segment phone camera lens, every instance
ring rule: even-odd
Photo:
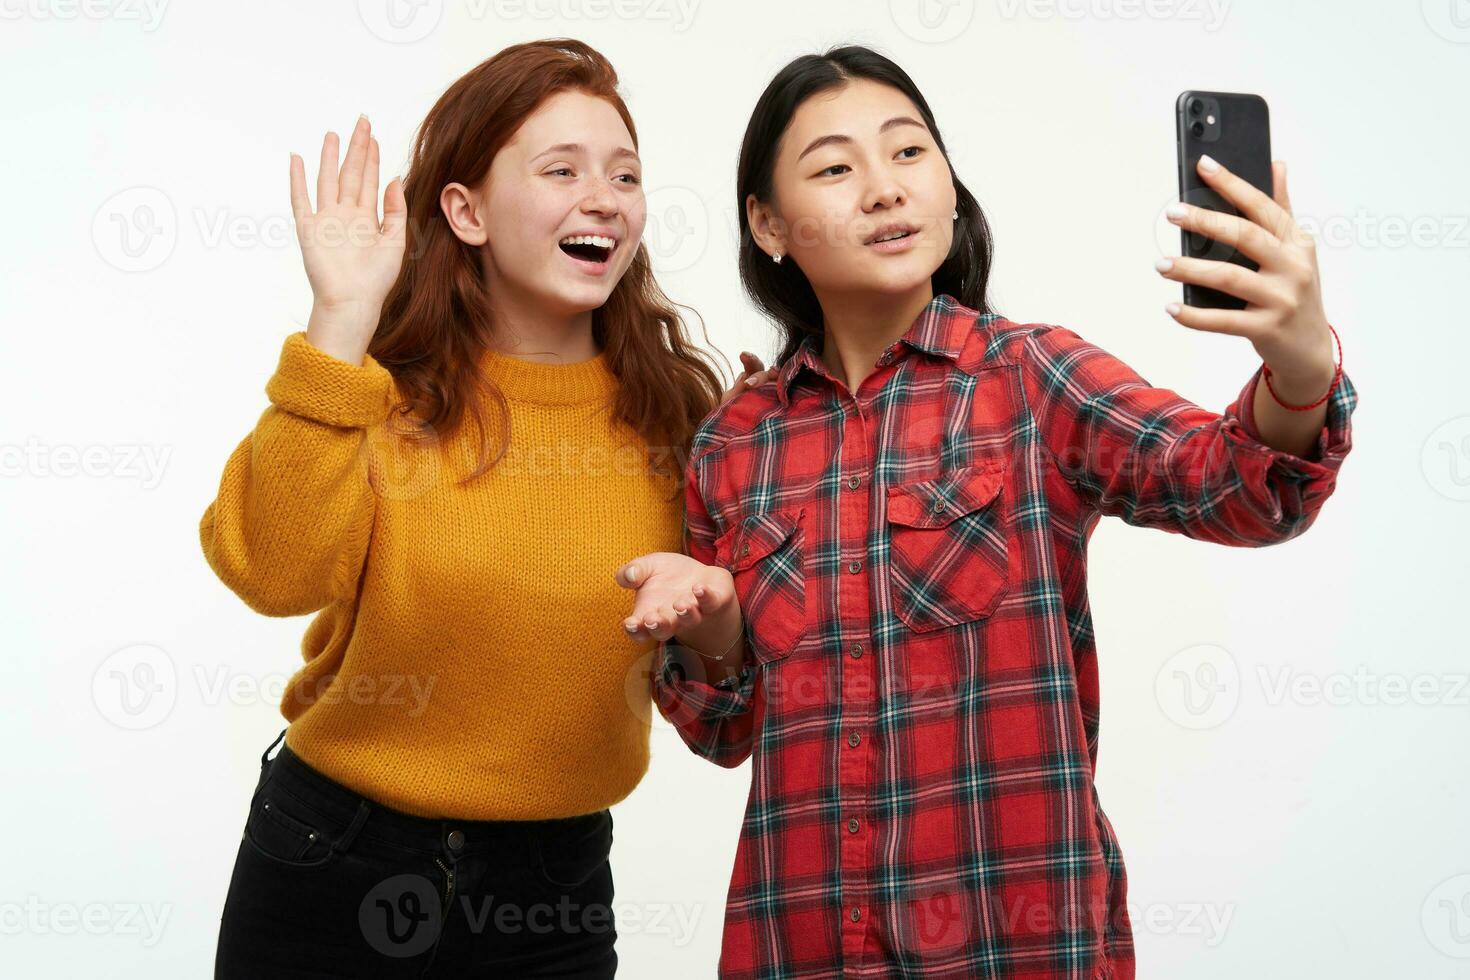
[[[1191,124],[1191,131],[1194,136],[1199,137],[1203,135],[1205,130],[1204,124],[1198,120]]]
[[[1190,100],[1188,108],[1191,115],[1199,115],[1203,110],[1203,104],[1201,100],[1196,98]]]

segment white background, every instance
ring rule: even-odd
[[[1103,684],[1099,794],[1125,849],[1140,977],[1304,976],[1454,978],[1470,974],[1470,776],[1465,554],[1470,541],[1470,396],[1464,384],[1470,243],[1465,96],[1470,84],[1470,5],[1461,0],[1377,2],[939,0],[849,3],[638,0],[505,3],[427,0],[388,19],[386,2],[211,4],[0,0],[4,257],[0,511],[6,801],[0,843],[0,972],[7,976],[207,977],[219,916],[261,751],[284,724],[275,705],[307,622],[256,616],[211,575],[196,530],[230,450],[257,420],[284,334],[304,327],[310,297],[288,216],[288,151],[314,165],[323,132],[371,115],[388,176],[406,163],[412,130],[449,82],[509,42],[574,35],[602,49],[619,69],[640,134],[651,213],[648,235],[666,291],[702,312],[715,348],[774,354],[774,335],[748,307],[736,281],[733,178],[738,140],[759,91],[788,58],[848,40],[876,45],[908,69],[932,103],[958,169],[995,227],[994,303],[1014,320],[1066,324],[1128,362],[1148,379],[1220,411],[1258,363],[1247,342],[1178,327],[1161,309],[1179,290],[1151,268],[1179,239],[1160,213],[1176,192],[1172,103],[1182,88],[1259,92],[1270,102],[1274,156],[1287,160],[1297,217],[1317,234],[1326,305],[1360,396],[1352,452],[1316,526],[1301,539],[1264,550],[1234,550],[1106,521],[1093,539],[1091,578]],[[750,773],[702,763],[660,722],[649,777],[614,813],[622,975],[640,979],[713,976],[726,886]],[[139,684],[122,702],[114,671]]]

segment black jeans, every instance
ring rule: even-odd
[[[269,752],[285,735],[284,730],[265,751],[221,918],[214,977],[284,980],[384,977],[557,978],[611,978],[617,965],[609,856],[613,822],[609,810],[571,818],[528,821],[473,821],[421,818],[376,804],[309,767],[284,744],[273,759]]]

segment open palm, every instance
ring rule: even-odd
[[[406,246],[407,208],[401,179],[395,178],[384,191],[382,219],[378,215],[379,146],[364,115],[354,127],[345,160],[338,169],[338,136],[328,131],[322,145],[315,211],[307,195],[304,163],[296,153],[290,156],[291,204],[306,271],[317,307],[331,312],[355,312],[375,327],[380,309],[402,266]]]

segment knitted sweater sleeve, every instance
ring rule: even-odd
[[[306,615],[355,593],[368,548],[376,501],[368,476],[368,440],[371,429],[386,420],[391,407],[392,375],[368,354],[360,366],[335,358],[309,343],[303,330],[286,337],[277,368],[265,387],[270,402],[253,431],[242,440],[227,460],[217,495],[204,512],[199,527],[201,545],[210,568],[251,608],[267,616]]]

